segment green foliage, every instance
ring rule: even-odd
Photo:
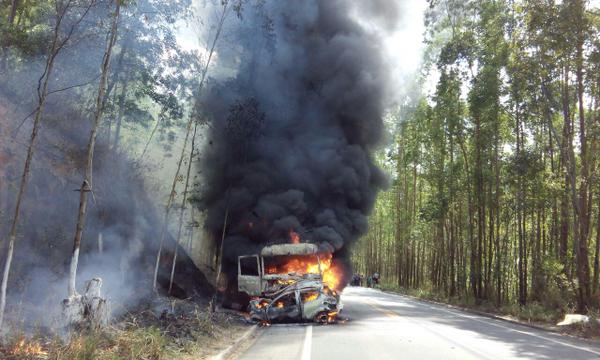
[[[600,270],[589,254],[595,256],[595,244],[589,244],[584,252],[577,249],[578,241],[597,242],[600,187],[598,172],[600,161],[598,143],[600,139],[600,83],[597,75],[600,68],[600,21],[597,9],[589,9],[580,1],[552,2],[470,1],[444,0],[431,2],[426,15],[428,49],[426,53],[425,67],[437,66],[437,85],[433,93],[409,100],[398,114],[393,155],[393,188],[382,195],[370,220],[371,230],[354,249],[354,264],[362,273],[381,272],[387,287],[424,297],[501,309],[528,321],[553,321],[565,312],[589,303],[591,312],[599,306]],[[585,292],[586,272],[577,264],[589,264],[593,269],[586,274],[595,292],[587,300],[578,295]],[[583,92],[585,133],[581,127],[578,92]],[[576,237],[586,225],[589,231],[583,241]],[[584,213],[578,203],[592,199]],[[583,175],[585,162],[590,176]],[[582,139],[586,139],[586,148],[582,149]]]

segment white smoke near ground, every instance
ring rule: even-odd
[[[37,328],[51,328],[60,323],[62,300],[67,297],[67,275],[73,241],[79,194],[76,190],[81,184],[99,71],[104,49],[106,30],[112,2],[99,1],[57,58],[50,86],[50,93],[42,118],[42,124],[36,144],[27,190],[24,198],[8,289],[7,322],[18,330],[33,331]],[[113,91],[108,99],[94,157],[94,186],[88,209],[76,287],[81,293],[85,281],[98,276],[103,279],[103,293],[110,301],[113,316],[118,316],[151,299],[153,270],[162,217],[156,204],[164,200],[147,186],[153,164],[140,163],[138,155],[115,145],[114,139],[117,97]],[[155,62],[149,71],[145,66],[151,58],[174,62],[173,48],[163,48],[170,35],[165,22],[153,21],[162,14],[155,12],[139,15],[150,10],[177,12],[186,5],[184,1],[169,5],[160,1],[142,0],[125,8],[110,78],[114,83],[125,71],[131,84],[129,89],[139,102],[125,101],[124,120],[143,129],[152,117],[149,97],[168,100],[168,87],[185,88],[185,80],[171,74],[161,74]],[[17,191],[31,132],[31,113],[37,105],[36,89],[38,80],[44,69],[46,47],[41,46],[35,54],[24,53],[18,49],[8,48],[3,54],[14,67],[0,74],[0,241],[0,268],[5,264],[6,238],[13,215]],[[174,294],[181,296],[208,293],[210,288],[202,274],[192,267],[190,259],[180,251]],[[174,240],[168,235],[159,275],[159,285],[168,284]],[[165,38],[145,39],[134,35],[149,29]],[[156,92],[143,81],[166,81]],[[178,109],[166,109],[164,121],[176,122],[169,112]],[[52,24],[52,12],[40,21]],[[74,19],[68,18],[63,32]],[[102,236],[102,251],[97,242]],[[163,52],[168,50],[169,58],[164,57]],[[70,15],[77,16],[78,7]],[[127,56],[120,56],[125,48]]]

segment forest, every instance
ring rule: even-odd
[[[240,256],[259,254],[267,245],[305,243],[325,260],[317,264],[300,262],[301,276],[321,276],[320,289],[337,302],[353,276],[380,274],[381,290],[550,323],[572,312],[598,318],[600,311],[600,2],[589,0],[383,0],[363,1],[341,0],[0,0],[0,358],[105,359],[175,358],[182,353],[202,359],[248,329],[247,309],[254,296],[239,290]],[[348,288],[350,314],[364,304],[351,294],[377,299],[376,290]],[[279,259],[272,270],[287,269],[294,259]],[[334,277],[336,287],[329,289],[324,277]],[[416,53],[415,69],[404,67]],[[381,306],[353,314],[377,313]]]
[[[205,240],[191,241],[201,233],[198,214],[189,204],[196,185],[200,120],[193,108],[206,81],[223,30],[240,23],[241,2],[225,1],[199,5],[186,1],[14,0],[0,2],[0,259],[2,270],[0,298],[0,358],[14,358],[82,356],[78,344],[90,341],[83,332],[66,344],[60,339],[65,325],[78,323],[93,329],[115,319],[125,327],[98,346],[113,358],[157,356],[167,351],[167,338],[180,337],[180,346],[210,335],[217,343],[226,317],[206,312],[207,303],[214,294],[214,249]],[[34,334],[60,340],[42,349],[41,340],[27,344],[21,336]],[[187,23],[198,31],[188,37],[195,47],[177,40],[179,30]],[[160,320],[140,313],[149,309],[159,312],[170,309]],[[212,17],[202,20],[198,13],[204,11]],[[116,355],[115,343],[126,341]],[[173,325],[175,319],[188,319],[184,324]],[[179,334],[192,326],[201,330]],[[145,327],[136,324],[143,318],[149,321]],[[202,272],[194,261],[209,268]],[[146,341],[155,342],[156,346],[147,346]]]
[[[360,273],[369,274],[380,271],[385,286],[444,301],[487,306],[491,308],[538,308],[540,313],[597,312],[600,308],[600,90],[600,10],[597,3],[584,1],[441,1],[430,1],[425,17],[427,46],[420,76],[415,79],[414,91],[389,117],[393,141],[377,158],[391,175],[391,186],[379,195],[368,234],[362,238],[352,259]]]
[[[387,178],[372,155],[385,138],[384,115],[395,100],[388,88],[390,67],[382,51],[384,39],[402,25],[401,2],[222,0],[201,1],[119,0],[0,0],[0,357],[70,359],[146,359],[178,358],[179,353],[201,359],[228,345],[248,328],[249,295],[238,287],[238,256],[258,254],[266,245],[308,241],[310,251],[321,254],[327,269],[309,262],[299,270],[301,276],[319,278],[315,285],[324,309],[306,320],[335,319],[337,314],[323,298],[337,300],[350,275],[352,249],[359,237],[367,232],[369,215]],[[334,279],[331,290],[324,280],[326,269]],[[288,257],[275,264],[283,269]]]

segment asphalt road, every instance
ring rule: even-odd
[[[600,346],[568,337],[448,308],[370,289],[360,288],[347,288],[342,295],[344,306],[343,315],[349,321],[334,325],[276,325],[261,329],[254,343],[237,359],[242,360],[308,360],[425,359],[594,359],[600,359]]]

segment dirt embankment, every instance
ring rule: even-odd
[[[208,359],[236,341],[250,326],[242,315],[232,312],[210,312],[208,305],[204,302],[159,298],[146,304],[135,312],[128,313],[107,328],[97,332],[80,332],[74,331],[70,337],[66,334],[60,337],[40,334],[26,337],[20,334],[16,334],[8,338],[4,346],[0,346],[0,358],[10,360],[31,360],[36,359],[61,360],[92,359],[103,360],[114,359],[137,360],[142,359],[157,360],[161,359],[186,360]]]

